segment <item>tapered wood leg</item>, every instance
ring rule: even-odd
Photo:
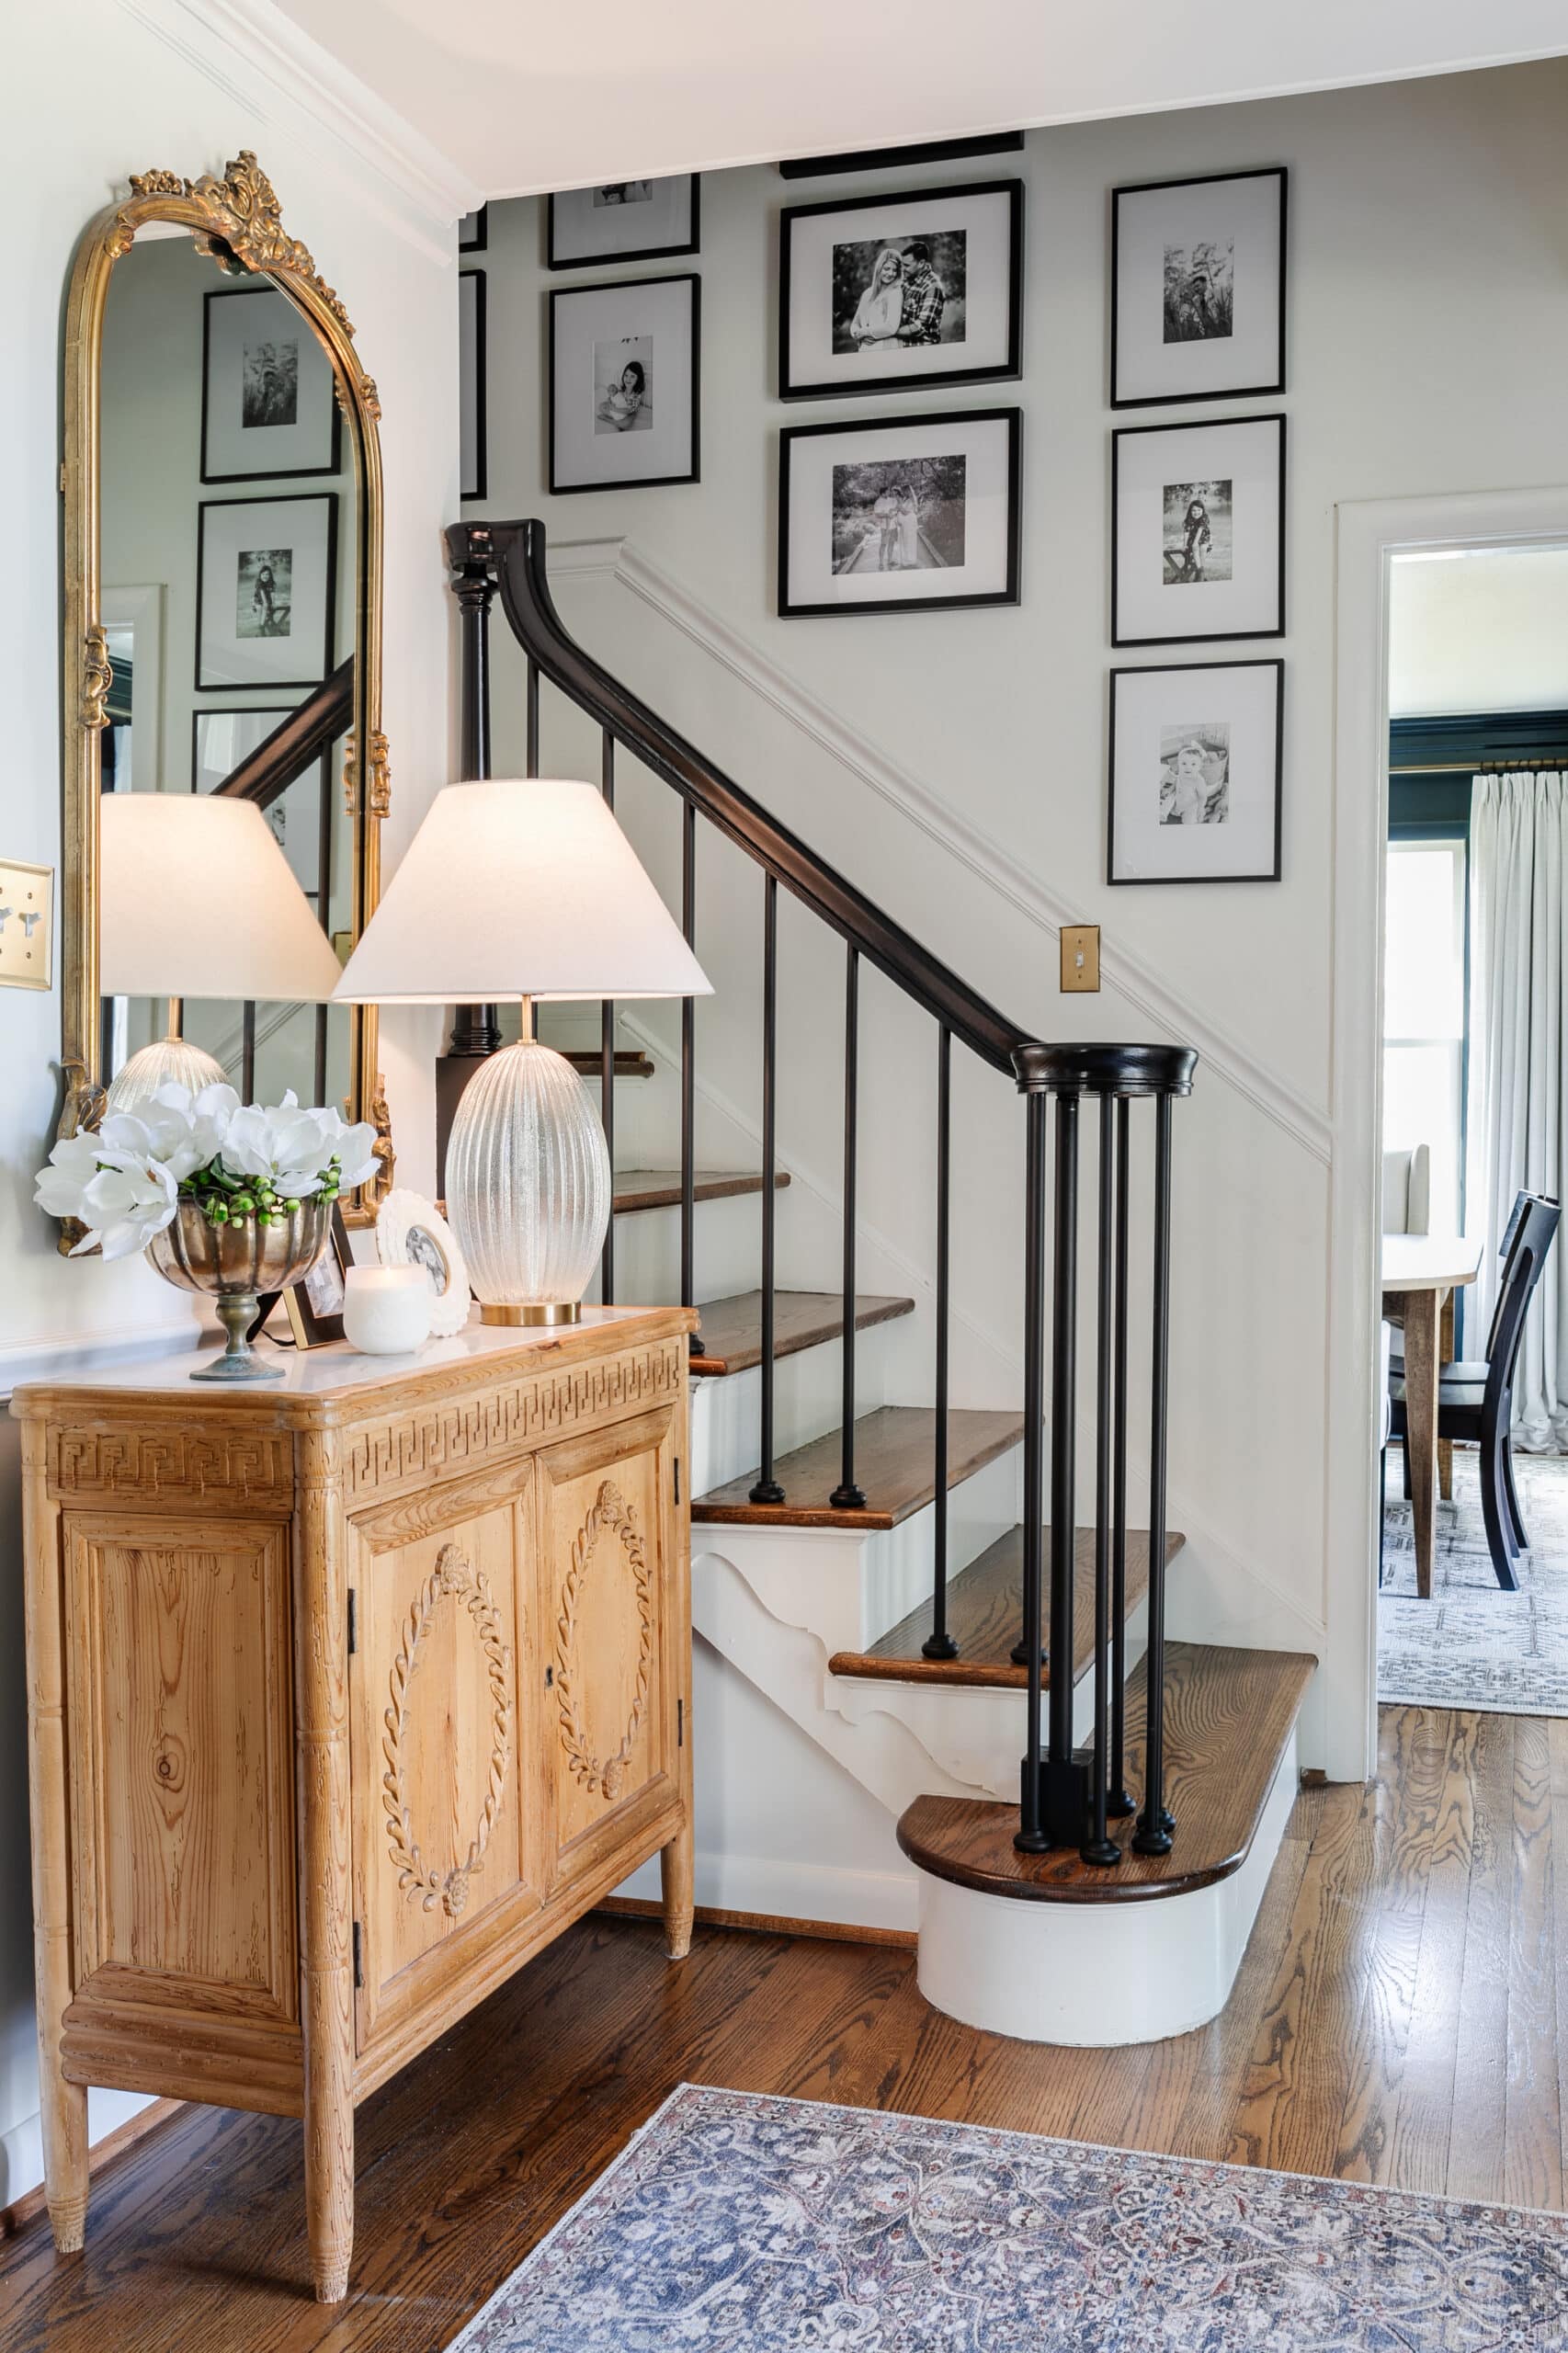
[[[305,2102],[304,2123],[307,2227],[312,2283],[317,2302],[335,2302],[346,2295],[353,2236],[354,2159],[353,2074],[354,2016],[350,1859],[350,1767],[345,1630],[347,1611],[344,1523],[339,1496],[339,1437],[335,1430],[312,1430],[301,1435],[297,1462],[296,1712],[300,1823],[301,1962]],[[309,1598],[298,1588],[309,1579]]]
[[[1437,1297],[1436,1291],[1409,1291],[1404,1298],[1406,1437],[1418,1597],[1431,1597],[1433,1571],[1437,1394]]]
[[[1445,1299],[1441,1313],[1439,1331],[1439,1371],[1455,1360],[1455,1294],[1450,1290]],[[1438,1438],[1437,1449],[1438,1494],[1443,1500],[1451,1502],[1453,1498],[1453,1441]]]
[[[661,1851],[662,1896],[667,1953],[672,1961],[685,1959],[690,1950],[694,1915],[694,1830],[688,1816],[686,1825]]]

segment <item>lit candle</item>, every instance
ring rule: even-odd
[[[345,1270],[344,1329],[347,1339],[359,1352],[373,1355],[398,1355],[416,1351],[429,1336],[432,1293],[428,1274],[422,1267],[381,1267],[353,1266]]]

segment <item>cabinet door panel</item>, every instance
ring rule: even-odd
[[[669,1497],[674,1416],[665,1409],[549,1450],[540,1457],[540,1563],[546,1584],[543,1616],[554,1708],[551,1769],[556,1884],[594,1866],[624,1814],[673,1794],[675,1686],[669,1642]]]

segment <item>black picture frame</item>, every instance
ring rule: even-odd
[[[287,790],[290,791],[316,770],[317,850],[316,854],[317,885],[312,891],[301,884],[302,894],[324,921],[333,888],[333,819],[335,812],[329,754],[324,751],[294,778]],[[293,716],[298,705],[274,706],[263,705],[226,706],[204,705],[192,709],[190,790],[199,790],[199,741],[203,722],[228,715],[271,719],[275,723],[268,735]]]
[[[789,180],[843,176],[864,172],[881,172],[967,160],[1001,153],[1023,152],[1026,137],[1021,130],[923,142],[909,146],[855,151],[780,161],[777,166],[780,176]]]
[[[460,306],[463,282],[472,282],[474,312],[474,373],[472,387],[460,381],[460,399],[465,402],[472,396],[473,406],[473,465],[460,482],[460,501],[480,500],[487,497],[487,308],[486,272],[483,267],[460,270]],[[461,334],[460,322],[460,380],[464,376],[461,367]]]
[[[342,1309],[323,1315],[311,1305],[304,1280],[286,1288],[281,1294],[294,1347],[304,1350],[345,1338]],[[334,1201],[325,1255],[335,1256],[341,1277],[346,1278],[347,1270],[354,1265],[351,1243],[340,1203]]]
[[[488,203],[484,203],[474,212],[461,216],[458,223],[457,244],[459,254],[487,250],[487,225]],[[471,222],[473,225],[471,231],[468,226]]]
[[[1278,397],[1286,392],[1289,214],[1289,166],[1277,165],[1246,168],[1209,175],[1185,175],[1154,182],[1125,185],[1111,190],[1109,406],[1114,410],[1187,405],[1201,402]],[[1119,389],[1119,294],[1122,205],[1125,201],[1156,196],[1168,190],[1271,177],[1278,180],[1278,289],[1275,368],[1269,380],[1254,383],[1173,393],[1122,393]]]
[[[1282,809],[1285,657],[1274,656],[1189,665],[1176,664],[1113,666],[1108,675],[1107,786],[1106,879],[1108,886],[1170,888],[1199,884],[1225,884],[1280,881],[1282,873]],[[1116,745],[1119,681],[1124,678],[1144,679],[1163,673],[1179,675],[1211,670],[1269,669],[1275,673],[1273,746],[1272,861],[1269,869],[1244,873],[1194,875],[1118,874],[1115,870],[1115,815],[1117,793]]]
[[[1286,635],[1287,558],[1287,413],[1278,411],[1246,416],[1226,416],[1187,423],[1159,423],[1115,428],[1111,436],[1110,606],[1112,644],[1116,649],[1264,641]],[[1274,585],[1276,620],[1270,627],[1176,632],[1157,635],[1122,634],[1119,611],[1119,508],[1121,443],[1137,438],[1164,433],[1222,433],[1258,425],[1274,425],[1278,431],[1278,565]]]
[[[700,172],[687,175],[670,175],[663,176],[689,178],[689,234],[684,242],[632,246],[618,251],[566,258],[557,256],[557,196],[551,193],[547,201],[546,241],[546,267],[551,272],[619,266],[642,260],[693,256],[700,251]]]
[[[778,340],[778,393],[781,400],[868,399],[892,393],[1018,381],[1022,377],[1024,182],[1017,178],[829,200],[783,208],[779,215]],[[993,366],[925,369],[901,376],[879,373],[873,382],[796,381],[791,374],[790,313],[792,269],[791,246],[794,222],[812,218],[887,208],[904,203],[924,208],[935,199],[960,200],[1005,194],[1008,197],[1008,347],[1006,361]]]
[[[240,691],[249,683],[257,691],[275,692],[319,687],[332,670],[336,593],[337,493],[315,492],[261,494],[255,497],[199,501],[198,505],[198,536],[195,607],[194,691],[201,694]],[[201,676],[202,626],[207,517],[217,509],[243,506],[300,503],[306,501],[324,501],[328,506],[322,662],[313,675],[303,677],[268,677],[249,682],[232,678],[204,682]]]
[[[701,395],[701,278],[696,272],[659,274],[649,278],[551,289],[547,358],[548,395],[548,485],[551,495],[592,494],[605,491],[690,484],[700,482]],[[635,292],[657,286],[682,284],[690,286],[690,363],[691,411],[689,471],[580,483],[562,482],[558,470],[556,369],[559,305],[585,297],[621,290]]]
[[[272,480],[305,480],[335,477],[342,472],[342,413],[332,387],[330,360],[326,397],[330,409],[331,452],[329,463],[317,466],[249,466],[243,470],[226,472],[209,471],[208,449],[211,320],[213,303],[271,295],[288,303],[290,299],[267,280],[259,284],[208,290],[203,296],[200,421],[199,444],[199,483],[204,486]],[[302,334],[314,336],[309,321],[302,313],[298,314]]]
[[[1019,601],[1021,525],[1021,468],[1022,409],[1008,407],[849,421],[834,420],[780,429],[778,456],[777,610],[780,618],[840,618],[849,615],[923,612],[1017,605]],[[1007,468],[1006,582],[1003,589],[915,599],[869,599],[850,604],[797,602],[790,597],[790,483],[791,450],[798,442],[824,436],[846,438],[858,434],[895,434],[952,425],[967,426],[1005,423],[1007,432]]]

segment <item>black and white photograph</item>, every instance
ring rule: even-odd
[[[304,316],[283,293],[266,286],[210,291],[204,296],[201,479],[203,483],[336,473],[341,460],[341,415],[335,400],[330,360]]]
[[[653,341],[651,335],[606,341],[596,347],[594,371],[595,429],[597,434],[651,430],[653,423]]]
[[[486,274],[482,268],[460,271],[459,282],[460,379],[460,497],[465,500],[486,496],[487,467],[487,361],[485,294]]]
[[[1110,678],[1108,881],[1113,884],[1278,880],[1280,870],[1284,663],[1270,659],[1188,667],[1166,666],[1113,670]]]
[[[550,488],[557,494],[699,480],[700,282],[692,273],[551,291],[550,306]]]
[[[1284,166],[1115,189],[1112,207],[1111,313],[1111,405],[1119,407],[1279,393],[1285,389],[1285,320],[1288,176]]]
[[[1011,181],[892,198],[861,199],[786,208],[780,222],[780,395],[800,398],[907,388],[933,382],[969,383],[1016,378],[1021,371],[1022,183]]]
[[[1008,410],[785,429],[780,437],[779,614],[816,615],[1017,602],[1020,412]]]
[[[269,803],[263,813],[303,893],[319,906],[324,887],[330,888],[332,798],[327,780],[328,758],[324,754]],[[192,790],[199,792],[217,791],[289,715],[292,706],[271,706],[233,710],[199,709],[192,712]]]
[[[285,1290],[283,1296],[290,1332],[296,1347],[309,1348],[344,1338],[343,1312],[347,1293],[346,1271],[354,1262],[352,1247],[342,1211],[335,1202],[329,1238],[324,1252],[302,1280]]]
[[[1278,636],[1285,631],[1285,417],[1275,415],[1198,425],[1126,427],[1112,434],[1112,642],[1118,645],[1162,644]]]
[[[699,247],[699,175],[677,175],[665,177],[609,181],[549,197],[547,229],[548,267],[554,270],[615,264],[645,258],[695,255]]]
[[[336,494],[326,493],[201,503],[199,508],[197,661],[197,688],[316,686],[330,668],[335,566]]]

